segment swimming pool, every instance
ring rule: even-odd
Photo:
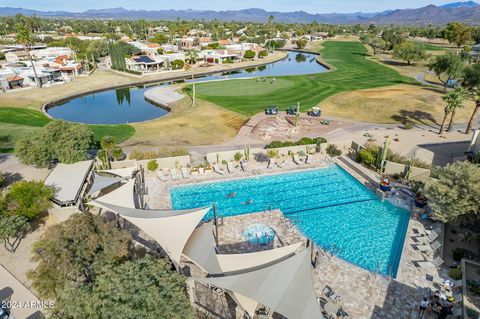
[[[335,165],[327,168],[218,182],[172,187],[170,191],[173,209],[185,209],[211,205],[216,203],[219,216],[233,216],[279,208],[287,218],[291,219],[301,232],[319,246],[333,253],[344,260],[368,270],[395,277],[400,259],[410,213],[385,201],[380,201],[377,196],[340,167]],[[236,192],[236,197],[229,197],[225,195]],[[213,218],[213,212],[209,212],[206,218]],[[252,200],[250,204],[244,203]]]

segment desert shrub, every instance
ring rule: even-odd
[[[370,151],[367,149],[361,149],[358,153],[357,160],[361,163],[365,165],[374,165],[376,160],[376,158],[374,154]]]
[[[342,152],[337,146],[333,144],[329,144],[327,147],[326,152],[328,155],[332,157],[339,156],[343,153]]]
[[[248,59],[252,59],[254,58],[256,54],[255,55],[255,51],[251,50],[247,50],[244,54],[244,58]]]
[[[153,159],[157,158],[157,152],[152,150],[146,150],[148,151],[144,151],[143,159]]]
[[[293,146],[306,145],[317,144],[326,143],[327,141],[325,138],[321,137],[312,138],[306,137],[304,137],[299,140],[294,142],[290,141],[273,141],[266,146],[267,149],[272,148],[288,147]]]
[[[175,60],[171,62],[171,66],[173,70],[181,69],[183,68],[185,64],[183,60],[178,59],[176,60]]]
[[[240,161],[242,159],[243,155],[241,152],[238,152],[234,154],[234,160],[236,161]]]
[[[262,50],[264,51],[260,51],[258,54],[258,57],[263,58],[267,56],[268,56],[268,51],[266,50]]]
[[[158,162],[156,160],[152,160],[147,163],[147,168],[149,171],[153,171],[157,170],[159,165],[158,166]]]
[[[115,147],[111,152],[112,157],[116,160],[122,160],[125,156],[125,155],[123,151],[120,147]]]
[[[160,158],[173,157],[180,156],[184,156],[189,155],[189,153],[186,149],[182,148],[172,148],[174,149],[168,148],[162,148],[157,152],[157,156]]]
[[[272,159],[273,158],[279,157],[278,156],[278,151],[273,149],[269,149],[268,151],[267,149],[267,156]]]
[[[448,272],[449,277],[453,279],[454,280],[460,280],[462,277],[462,269],[459,265],[459,267],[452,269]]]
[[[130,153],[128,158],[132,160],[140,160],[144,159],[144,152],[141,150],[137,149],[133,149]]]

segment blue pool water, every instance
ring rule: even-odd
[[[48,109],[47,113],[53,117],[69,121],[90,124],[118,124],[138,122],[149,120],[161,117],[167,114],[167,111],[146,101],[144,97],[144,92],[153,87],[159,85],[168,85],[171,83],[161,83],[135,87],[125,87],[117,89],[112,89],[77,97],[59,104]],[[195,82],[201,82],[215,80],[223,80],[243,78],[249,77],[303,75],[326,72],[328,70],[316,61],[316,55],[307,53],[289,52],[286,58],[263,66],[230,72],[208,75],[195,78]]]
[[[389,203],[380,201],[377,196],[337,165],[329,168],[219,182],[174,187],[170,189],[173,209],[183,209],[207,206],[216,203],[219,216],[232,216],[278,208],[293,222],[304,235],[321,247],[333,253],[344,260],[368,270],[395,277],[397,271],[409,218],[409,212],[396,207]],[[226,197],[225,195],[236,191],[236,197]],[[213,219],[213,212],[209,212],[205,219]],[[254,200],[250,205],[243,204],[249,200]]]

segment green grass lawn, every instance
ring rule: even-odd
[[[283,109],[300,101],[301,110],[306,110],[316,105],[321,101],[330,96],[342,92],[400,84],[418,84],[415,80],[401,75],[396,71],[380,64],[366,59],[367,50],[362,44],[355,42],[341,42],[329,41],[324,43],[323,48],[320,53],[322,59],[337,68],[327,73],[308,75],[277,77],[274,85],[269,82],[257,82],[256,79],[219,81],[197,84],[196,89],[197,97],[201,98],[248,116],[261,112],[267,105],[277,105]]]
[[[448,51],[452,49],[450,48],[438,45],[433,44],[429,44],[423,43],[426,49],[426,50],[431,51]]]
[[[42,127],[52,120],[39,111],[28,109],[5,107],[0,107],[0,153],[7,153],[12,152],[16,140],[21,137],[30,134],[40,132]],[[125,141],[135,133],[135,129],[131,125],[125,124],[121,124],[117,125],[89,125],[94,134],[94,138],[96,143],[105,135],[109,135],[114,137],[118,143]]]

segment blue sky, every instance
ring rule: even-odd
[[[457,0],[405,0],[401,1],[387,0],[281,0],[244,0],[240,1],[224,0],[210,0],[206,1],[192,0],[161,1],[155,0],[88,0],[76,1],[54,0],[0,0],[0,6],[20,7],[45,11],[50,10],[83,11],[89,9],[95,9],[117,7],[121,6],[127,9],[146,9],[150,10],[167,9],[205,9],[220,10],[252,8],[262,8],[267,10],[282,11],[293,11],[302,10],[312,13],[351,12],[372,12],[383,11],[388,9],[415,8],[431,4],[439,5],[455,1]]]

